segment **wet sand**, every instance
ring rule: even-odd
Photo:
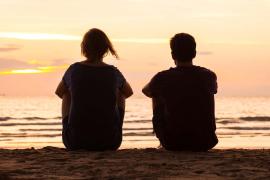
[[[270,179],[270,149],[238,149],[212,150],[208,152],[172,152],[159,149],[150,148],[144,149],[122,149],[115,152],[110,151],[100,152],[91,152],[83,151],[69,152],[62,148],[48,147],[40,149],[22,149],[18,150],[0,149],[0,179],[158,179],[156,178],[165,179]]]

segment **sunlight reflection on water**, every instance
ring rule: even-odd
[[[54,97],[0,97],[0,147],[11,148],[19,148],[52,146],[63,147],[61,140],[61,133],[60,100]],[[217,132],[219,139],[219,143],[217,148],[270,148],[270,98],[264,97],[217,97],[216,102]],[[123,142],[121,148],[152,147],[157,147],[159,143],[152,132],[152,125],[151,120],[152,114],[151,103],[150,99],[132,97],[127,102],[125,120],[123,127],[124,133]]]

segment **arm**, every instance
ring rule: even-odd
[[[161,135],[162,134],[162,130],[161,130],[163,126],[164,114],[163,107],[162,109],[163,105],[161,99],[156,98],[152,98],[152,102],[153,116],[154,118],[152,119],[153,129],[153,133],[156,133],[156,135],[159,139]]]
[[[65,93],[62,97],[62,118],[64,118],[69,115],[71,101],[71,97],[69,92]]]
[[[59,83],[59,84],[55,92],[56,95],[62,99],[62,118],[66,117],[67,116],[68,116],[70,108],[71,98],[70,93],[68,89],[64,83],[63,80]]]
[[[142,90],[143,94],[148,97],[151,98],[155,97],[160,94],[161,90],[161,84],[162,80],[160,74],[161,73],[157,73],[150,81],[150,82],[145,85]]]
[[[150,98],[152,98],[153,97],[150,89],[150,84],[148,84],[150,83],[146,84],[142,90],[143,94]]]
[[[129,83],[126,81],[123,85],[123,86],[120,90],[121,95],[125,97],[123,98],[127,98],[131,96],[132,94],[133,96],[133,91]]]
[[[214,84],[214,94],[217,94],[218,89],[217,76],[215,74],[214,81],[215,81]]]
[[[57,87],[56,91],[55,92],[55,93],[58,97],[63,98],[64,94],[68,92],[68,89],[64,83],[63,80],[62,80]]]
[[[122,88],[121,89],[117,91],[117,103],[119,108],[123,110],[124,113],[125,111],[125,99],[129,97],[133,94],[133,91],[131,87],[127,81],[124,82],[126,83],[124,83]],[[122,114],[123,116],[125,115],[123,114]],[[123,119],[123,117],[120,118]]]

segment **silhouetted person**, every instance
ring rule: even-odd
[[[63,142],[67,149],[72,150],[80,149],[95,150],[115,150],[121,145],[122,139],[122,127],[125,109],[125,99],[133,94],[131,87],[122,74],[116,67],[107,64],[103,62],[103,58],[109,52],[117,58],[117,54],[108,38],[104,32],[98,29],[90,29],[84,36],[81,46],[81,52],[87,59],[83,61],[74,63],[68,68],[56,90],[56,94],[62,99],[62,103],[63,129],[62,134]]]
[[[217,79],[215,73],[205,68],[193,65],[192,61],[196,54],[196,44],[195,40],[191,35],[184,33],[178,33],[170,40],[171,54],[176,66],[176,67],[157,73],[147,85],[142,90],[144,94],[153,99],[153,126],[157,137],[164,148],[168,150],[181,150],[206,151],[212,148],[217,144],[218,140],[215,133],[216,127],[215,120],[214,95],[217,91]]]

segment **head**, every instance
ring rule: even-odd
[[[187,62],[192,62],[193,58],[195,58],[196,54],[196,43],[194,38],[190,35],[186,33],[178,33],[173,37],[171,38],[170,43],[172,57],[175,61],[180,62],[186,63]]]
[[[114,56],[117,58],[118,58],[118,56],[111,42],[105,33],[98,29],[95,28],[91,29],[85,34],[81,43],[81,53],[87,58],[92,61],[98,61],[103,59],[108,53],[109,52]]]

